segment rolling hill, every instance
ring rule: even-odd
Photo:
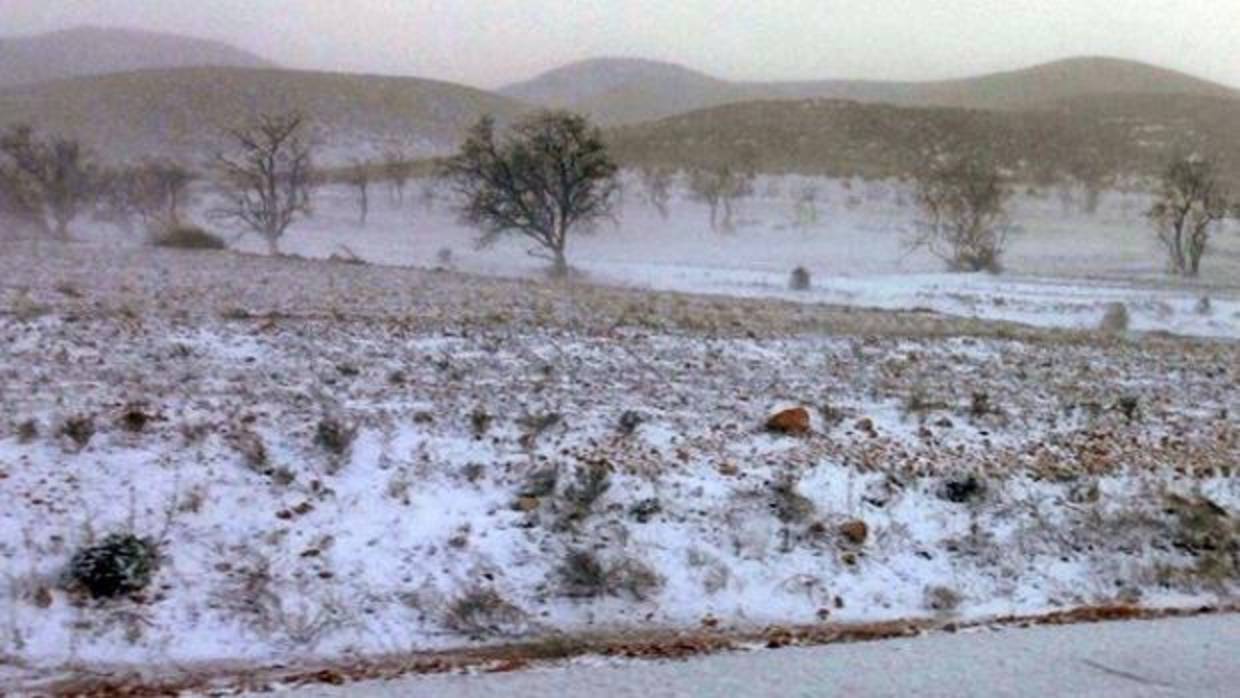
[[[0,37],[0,87],[109,73],[162,68],[220,66],[259,68],[275,66],[271,62],[223,43],[169,34],[114,28],[81,27],[26,37]]]
[[[652,122],[608,129],[607,138],[617,158],[629,166],[667,166],[684,169],[733,164],[764,172],[784,172],[870,178],[905,177],[922,164],[934,151],[980,148],[1024,182],[1049,182],[1070,172],[1086,177],[1096,173],[1146,177],[1157,174],[1171,158],[1196,153],[1218,160],[1233,183],[1240,186],[1240,99],[1207,96],[1167,98],[1148,94],[1110,94],[1098,96],[1080,96],[1056,102],[1052,108],[1032,110],[981,110],[952,107],[912,107],[838,100],[754,101],[724,105]]]
[[[485,114],[493,114],[502,124],[528,108],[523,104],[498,95],[450,83],[419,79],[271,69],[219,68],[186,68],[132,72],[63,80],[0,90],[0,126],[31,122],[41,131],[75,136],[107,160],[125,160],[160,155],[192,163],[210,156],[224,141],[224,129],[239,125],[255,114],[300,111],[311,117],[321,163],[345,163],[355,158],[374,157],[395,146],[414,156],[436,155],[456,146],[463,131]]]
[[[588,113],[606,125],[625,125],[737,102],[774,100],[835,99],[909,106],[930,106],[1009,110],[1053,108],[1066,99],[1111,94],[1183,95],[1240,98],[1240,91],[1181,73],[1136,62],[1107,58],[1090,57],[1069,59],[1024,69],[965,79],[933,82],[889,82],[854,80],[834,80],[799,82],[728,82],[672,64],[630,59],[598,59],[572,64],[525,82],[504,88],[501,93],[545,106],[564,107]]]

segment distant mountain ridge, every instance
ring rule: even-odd
[[[465,130],[484,115],[494,115],[502,125],[529,108],[506,97],[456,84],[422,79],[275,69],[216,67],[136,71],[78,78],[0,89],[0,128],[17,123],[30,123],[42,131],[75,137],[107,160],[128,160],[162,155],[193,164],[206,159],[225,143],[224,129],[244,124],[258,114],[300,111],[309,118],[317,147],[316,159],[325,164],[346,164],[355,159],[378,157],[391,148],[412,156],[440,155],[457,146]]]
[[[607,125],[633,124],[732,103],[771,100],[836,99],[907,106],[929,106],[1000,110],[1053,108],[1064,100],[1108,94],[1142,94],[1240,98],[1239,90],[1182,73],[1134,61],[1101,57],[1069,58],[1033,67],[963,79],[927,82],[891,82],[856,80],[835,80],[788,82],[735,82],[721,79],[674,64],[627,58],[593,59],[558,68],[528,81],[502,88],[501,93],[536,104],[585,112]]]
[[[0,87],[29,84],[70,78],[149,69],[220,66],[256,68],[276,67],[271,61],[221,42],[163,33],[128,29],[93,27],[85,26],[38,35],[19,37],[0,37]]]

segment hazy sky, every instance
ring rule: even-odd
[[[289,66],[416,75],[494,87],[576,59],[605,55],[639,56],[674,61],[724,77],[740,79],[804,79],[821,78],[930,79],[1019,67],[1066,56],[1096,54],[1144,60],[1240,87],[1240,0],[0,0],[0,34],[25,34],[82,24],[138,27],[223,39]]]

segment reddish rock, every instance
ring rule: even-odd
[[[789,435],[801,435],[809,433],[811,429],[811,419],[809,411],[801,406],[779,412],[769,418],[766,425],[768,431]]]
[[[864,544],[868,537],[868,526],[863,520],[853,520],[842,524],[839,528],[839,533],[849,542],[855,545],[860,545]]]

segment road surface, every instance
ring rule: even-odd
[[[720,696],[725,698],[854,696],[861,697],[1037,697],[1127,698],[1163,696],[1240,698],[1240,614],[1164,620],[975,631],[878,642],[712,655],[681,662],[659,662],[584,660],[566,665],[511,673],[412,677],[393,681],[299,688],[290,694],[298,697],[419,698],[557,698],[570,696],[655,698]]]

